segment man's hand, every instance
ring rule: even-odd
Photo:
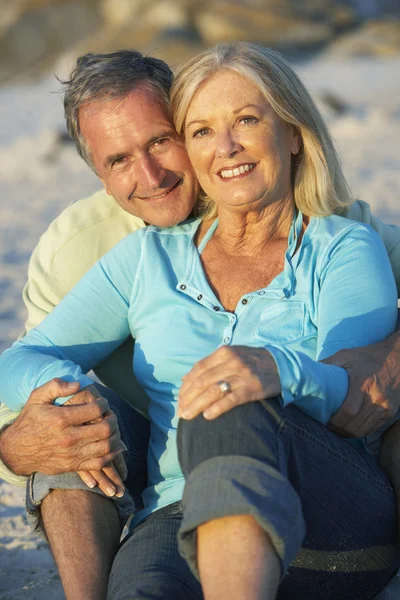
[[[107,400],[102,398],[94,386],[90,386],[79,392],[79,383],[67,383],[60,379],[54,379],[32,393],[21,413],[13,424],[4,430],[0,436],[0,455],[7,466],[17,474],[28,475],[36,471],[51,475],[72,471],[92,471],[92,474],[80,473],[83,480],[91,487],[98,485],[108,495],[113,495],[117,491],[120,496],[123,492],[123,485],[119,474],[111,464],[120,454],[122,446],[116,416],[109,409]],[[64,397],[72,394],[76,394],[62,406],[52,404],[57,397]],[[121,464],[122,472],[125,464]],[[121,487],[120,491],[115,486]]]
[[[349,389],[345,400],[340,408],[333,416],[328,425],[337,434],[349,437],[362,437],[379,429],[394,418],[400,406],[400,332],[396,332],[383,342],[368,346],[349,350],[343,350],[322,362],[336,365],[346,369],[349,376]]]

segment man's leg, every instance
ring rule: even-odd
[[[40,526],[36,530],[43,529],[58,567],[67,600],[99,600],[106,597],[107,582],[113,559],[118,548],[122,527],[133,508],[132,498],[137,508],[141,508],[141,494],[147,482],[147,452],[149,433],[149,424],[147,420],[119,398],[111,391],[100,385],[99,389],[109,402],[110,407],[117,415],[122,439],[127,446],[127,450],[124,454],[128,470],[128,475],[125,483],[127,491],[122,499],[109,499],[96,489],[92,491],[83,484],[78,475],[69,473],[58,476],[44,476],[37,473],[31,480],[27,492],[27,509],[33,513]],[[41,491],[51,489],[49,494]]]
[[[107,600],[204,600],[200,584],[192,574],[178,550],[177,533],[182,519],[182,515],[180,503],[175,503],[157,511],[135,527],[129,537],[124,540],[115,558],[111,572]]]
[[[44,500],[41,507],[42,519],[46,535],[61,578],[66,598],[73,600],[105,600],[109,575],[114,557],[118,549],[121,531],[120,521],[113,501],[96,494],[81,490],[53,490]]]
[[[198,576],[201,555],[208,541],[200,530],[203,525],[228,516],[247,515],[254,518],[269,538],[279,559],[283,578],[279,587],[277,599],[305,598],[309,600],[358,599],[371,598],[384,586],[400,562],[400,553],[396,543],[394,494],[389,482],[372,457],[331,433],[324,427],[291,406],[282,409],[275,400],[248,404],[234,409],[214,421],[206,421],[202,416],[190,421],[181,421],[178,430],[178,451],[186,482],[183,502],[184,516],[180,534],[180,547],[193,572]],[[237,550],[233,542],[225,554],[225,559],[235,571],[235,565],[231,559]],[[250,544],[247,555],[250,560],[252,548]],[[218,562],[218,545],[214,554]]]

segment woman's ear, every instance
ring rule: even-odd
[[[300,151],[302,144],[302,140],[300,132],[297,127],[293,127],[293,135],[291,149],[291,154],[293,155],[297,155]]]

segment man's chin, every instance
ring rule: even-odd
[[[179,215],[173,215],[165,216],[165,218],[158,218],[153,220],[153,222],[146,222],[146,224],[155,226],[163,228],[167,228],[172,227],[178,225],[184,221],[188,218],[190,214],[184,214]]]

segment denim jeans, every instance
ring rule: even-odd
[[[397,542],[395,500],[393,490],[374,457],[337,436],[293,406],[282,408],[276,400],[251,403],[235,408],[213,421],[207,421],[201,416],[191,421],[181,420],[178,429],[178,444],[179,458],[186,481],[183,503],[183,519],[179,534],[179,548],[194,574],[198,576],[197,563],[196,530],[200,524],[226,515],[251,514],[269,535],[281,563],[282,577],[277,600],[301,599],[312,600],[371,600],[388,582],[400,563],[400,550]]]
[[[177,534],[182,521],[181,503],[177,502],[158,510],[150,515],[133,529],[129,536],[125,538],[114,560],[109,581],[107,600],[203,600],[200,582],[194,577],[185,561],[178,552]]]
[[[122,498],[113,498],[122,526],[134,511],[143,508],[141,493],[147,484],[147,455],[150,426],[149,422],[138,412],[125,402],[110,389],[96,383],[96,387],[108,401],[111,408],[117,416],[121,437],[127,448],[123,455],[127,466],[128,474],[125,482],[126,492]],[[35,473],[29,477],[26,493],[26,507],[28,523],[39,537],[45,537],[42,525],[40,511],[41,503],[48,494],[54,489],[79,489],[105,496],[98,488],[89,489],[76,472],[58,474],[56,475],[47,475],[40,473]]]

